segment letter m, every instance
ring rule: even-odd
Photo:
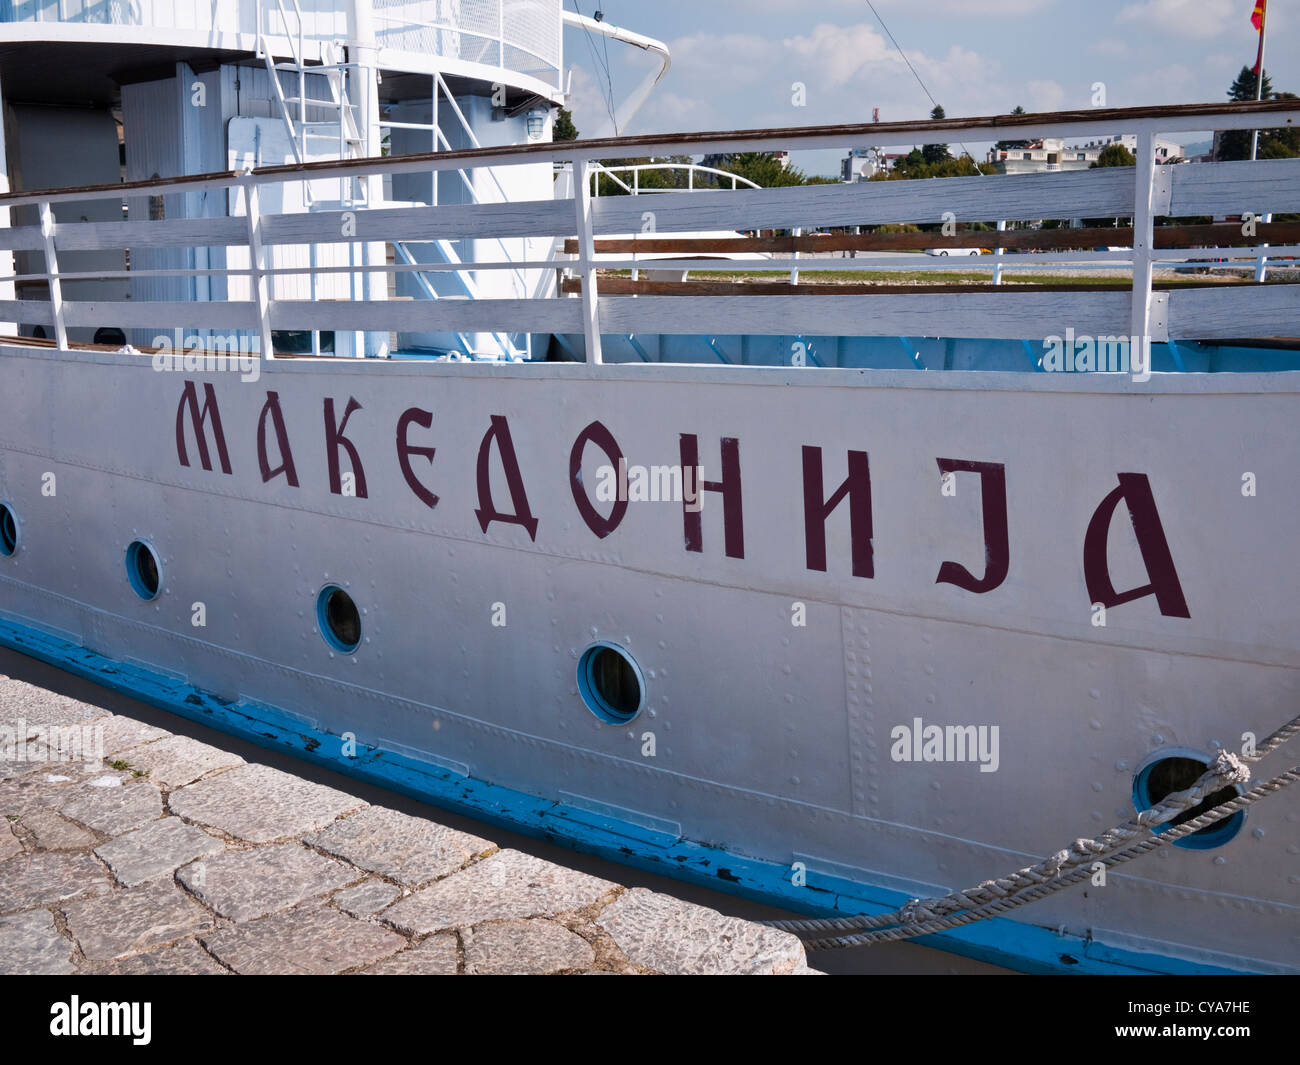
[[[213,439],[223,474],[230,475],[232,471],[215,393],[211,383],[204,383],[204,402],[200,411],[195,382],[187,380],[177,408],[175,432],[178,458],[182,466],[190,467],[185,437],[185,418],[187,411],[195,438],[200,464],[205,471],[213,471],[207,433],[209,417]]]

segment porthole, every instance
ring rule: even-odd
[[[6,503],[0,503],[0,555],[7,557],[12,556],[17,549],[19,540],[17,517],[11,506]]]
[[[359,647],[361,640],[361,625],[360,614],[355,603],[348,593],[336,585],[329,585],[319,592],[317,603],[317,618],[319,631],[327,643],[339,653],[350,654]]]
[[[158,596],[161,585],[161,565],[155,551],[146,543],[137,539],[129,545],[126,554],[126,571],[131,587],[142,600],[151,601]]]
[[[645,683],[640,669],[632,657],[622,648],[613,644],[601,642],[588,647],[579,659],[577,675],[579,693],[588,709],[598,718],[606,723],[623,724],[634,719],[645,705]]]
[[[1191,787],[1205,772],[1213,760],[1203,753],[1186,749],[1171,749],[1154,756],[1135,775],[1133,786],[1133,801],[1139,811],[1148,809],[1170,794]],[[1245,821],[1245,810],[1233,814],[1174,842],[1172,846],[1196,850],[1212,849],[1224,845],[1237,835]],[[1185,823],[1242,793],[1240,786],[1232,785],[1211,793],[1200,804],[1185,811],[1171,821],[1154,829],[1157,833],[1167,831],[1170,826]]]

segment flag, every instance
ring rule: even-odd
[[[1259,45],[1256,62],[1253,68],[1253,72],[1257,77],[1261,75],[1261,71],[1264,42],[1264,32],[1267,0],[1256,0],[1251,16],[1251,25],[1259,31]]]

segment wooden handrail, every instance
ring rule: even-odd
[[[602,277],[598,281],[601,296],[642,295],[687,296],[816,295],[915,295],[987,293],[1100,292],[1129,292],[1132,284],[1123,278],[1090,284],[1063,282],[1021,284],[961,283],[847,283],[843,284],[746,281],[661,281]],[[1188,288],[1261,287],[1252,282],[1197,277],[1194,286],[1177,282],[1159,281],[1152,283],[1156,291]],[[564,278],[561,283],[561,293],[582,294],[582,284],[579,278]],[[1284,284],[1279,282],[1268,282],[1270,288]]]
[[[1097,227],[1093,228],[989,231],[959,230],[955,235],[915,232],[724,238],[651,235],[595,240],[596,253],[705,253],[724,254],[747,253],[808,253],[846,251],[912,251],[931,248],[942,249],[991,248],[1046,251],[1091,249],[1100,246],[1132,246],[1133,228]],[[1203,246],[1228,246],[1265,243],[1277,245],[1300,244],[1300,223],[1257,223],[1253,237],[1243,237],[1240,224],[1218,224],[1159,226],[1154,231],[1156,248],[1193,248]],[[565,240],[565,253],[578,254],[578,246],[575,238]]]

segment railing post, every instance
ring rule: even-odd
[[[1000,246],[995,249],[996,260],[993,271],[993,284],[999,286],[1002,284],[1002,270],[1001,257],[1004,255],[1003,248]],[[999,220],[997,224],[997,232],[1004,232],[1006,228],[1006,220]]]
[[[246,171],[239,178],[243,193],[247,225],[250,266],[249,272],[252,301],[257,311],[260,354],[264,361],[274,359],[270,311],[269,279],[266,274],[267,264],[265,250],[262,240],[258,185],[250,172]]]
[[[40,229],[43,240],[49,299],[56,341],[59,349],[66,350],[68,346],[64,318],[63,303],[54,236],[54,218],[49,201],[42,201],[39,206],[39,215]]]
[[[1146,339],[1149,335],[1153,270],[1152,256],[1154,223],[1153,204],[1155,171],[1154,150],[1155,132],[1148,126],[1140,129],[1137,135],[1136,181],[1133,226],[1133,266],[1130,335],[1149,352]]]
[[[582,288],[583,320],[588,365],[601,365],[602,359],[594,244],[592,199],[589,183],[589,165],[586,159],[575,159],[574,164],[574,195],[579,247],[579,272]]]
[[[1268,260],[1266,255],[1262,251],[1257,260],[1254,276],[1254,280],[1258,283],[1262,283],[1266,280],[1267,272],[1267,264]],[[1272,219],[1272,214],[1270,213],[1265,215],[1259,220],[1266,224],[1271,223]],[[1269,247],[1265,242],[1261,247]]]

